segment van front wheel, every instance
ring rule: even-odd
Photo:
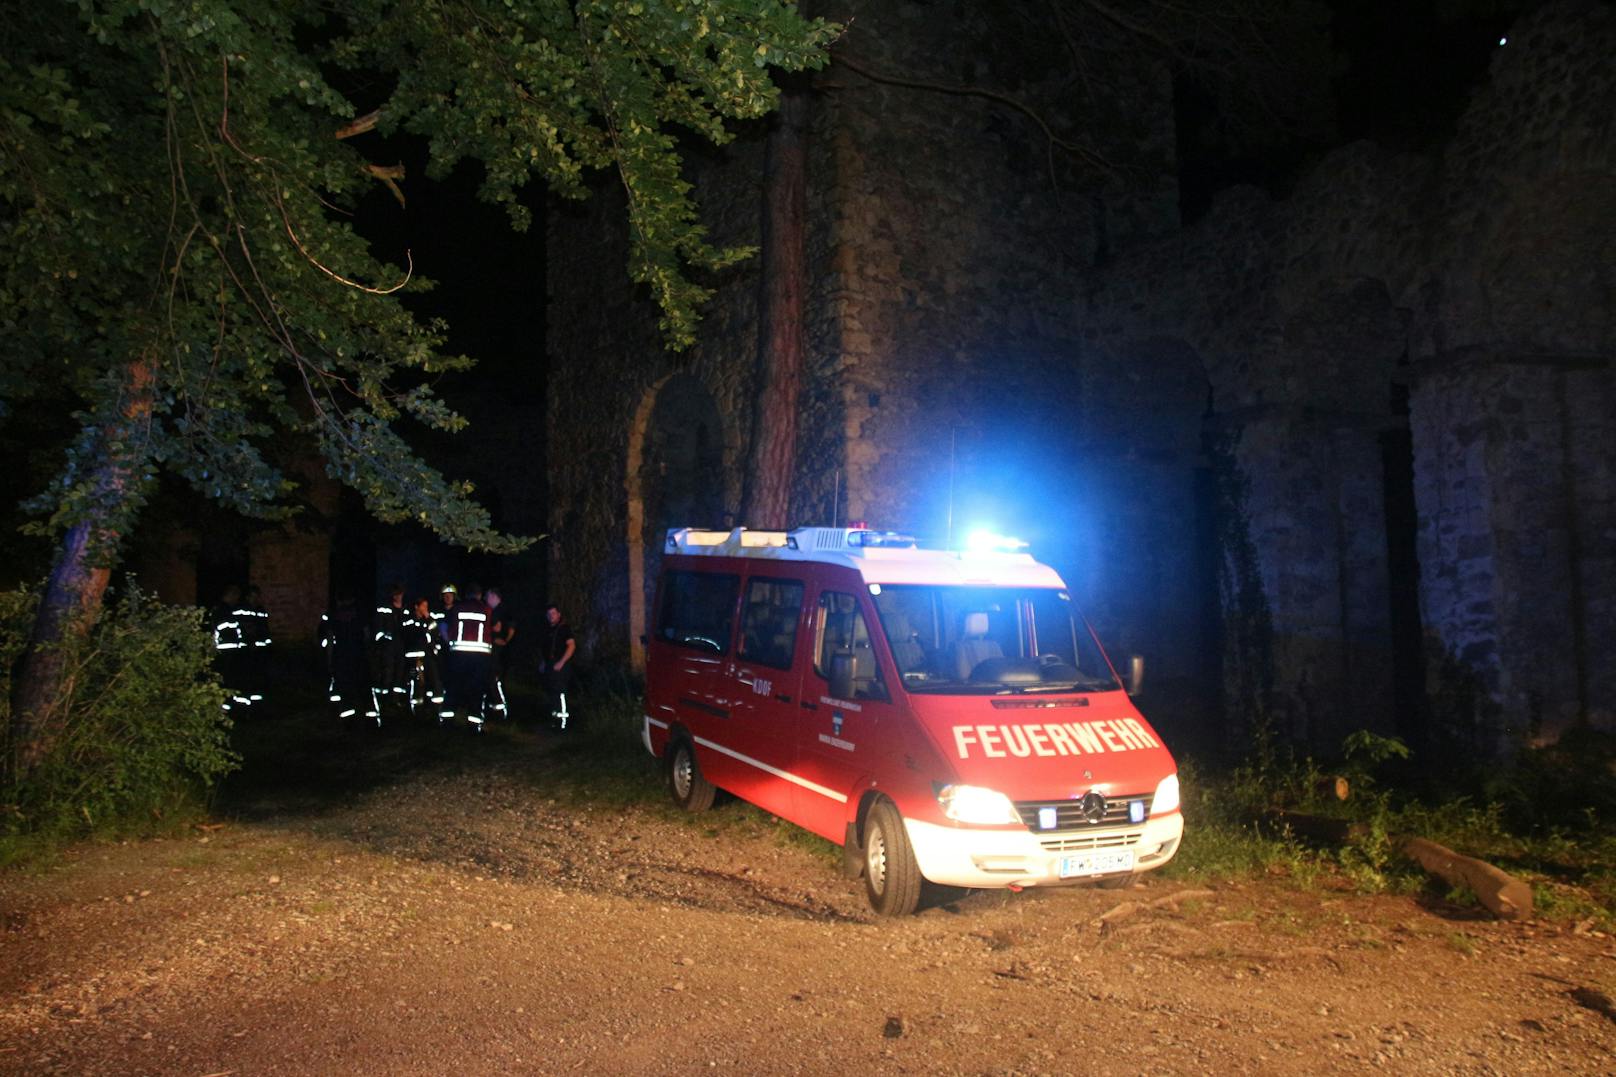
[[[702,776],[689,740],[681,738],[674,742],[668,753],[668,785],[673,799],[678,806],[689,812],[702,812],[708,810],[714,802],[716,788]]]
[[[871,807],[864,829],[864,876],[868,900],[875,913],[884,916],[899,916],[911,914],[918,905],[922,878],[900,814],[891,802],[883,800]]]

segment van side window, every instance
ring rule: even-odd
[[[854,595],[835,592],[823,592],[820,596],[817,627],[815,671],[822,677],[830,679],[832,657],[839,655],[851,655],[854,663],[854,698],[889,700],[871,644],[868,628]]]
[[[789,669],[792,661],[805,588],[803,582],[765,578],[753,578],[749,582],[742,614],[741,642],[738,657],[744,660],[780,669]]]
[[[738,575],[674,571],[664,574],[662,603],[659,613],[657,635],[661,640],[703,651],[721,654],[727,652],[732,631],[735,600],[739,584]]]

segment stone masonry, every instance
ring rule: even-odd
[[[1169,80],[1147,66],[1114,73],[1104,115],[1089,106],[1092,145],[1134,165],[1125,185],[1051,157],[1039,127],[1005,103],[948,89],[989,85],[1065,122],[1058,58],[1013,51],[970,4],[856,3],[842,63],[816,78],[809,181],[810,383],[803,405],[795,517],[802,524],[854,519],[941,535],[972,511],[996,509],[1058,567],[1113,652],[1147,654],[1165,719],[1234,739],[1261,730],[1327,751],[1358,727],[1391,731],[1413,706],[1445,744],[1497,751],[1581,724],[1616,728],[1616,333],[1612,266],[1616,264],[1615,17],[1593,0],[1542,7],[1513,29],[1451,139],[1423,154],[1392,154],[1364,142],[1334,151],[1283,202],[1237,187],[1191,228],[1177,222]],[[757,370],[756,266],[721,280],[698,346],[683,356],[661,350],[648,304],[626,281],[620,207],[608,196],[550,220],[551,581],[595,652],[636,658],[663,527],[735,524]],[[721,243],[758,240],[762,128],[692,164],[711,230]],[[1399,624],[1388,548],[1409,528],[1418,554],[1418,625]],[[1423,648],[1421,700],[1396,698],[1399,649]],[[1414,519],[1388,512],[1406,485]]]

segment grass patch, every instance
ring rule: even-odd
[[[1612,777],[1608,761],[1595,768],[1567,763],[1559,776],[1565,785],[1586,789],[1581,808],[1568,808],[1579,800],[1562,789],[1546,792],[1548,761],[1529,752],[1507,779],[1493,775],[1483,799],[1406,781],[1407,750],[1394,740],[1365,734],[1348,738],[1347,757],[1326,769],[1311,758],[1249,765],[1213,776],[1184,760],[1181,771],[1186,831],[1183,848],[1166,873],[1198,878],[1285,875],[1306,887],[1326,876],[1361,893],[1412,893],[1431,886],[1429,876],[1398,852],[1397,840],[1406,836],[1421,837],[1497,865],[1532,885],[1539,915],[1553,919],[1589,920],[1608,929],[1616,925],[1616,813],[1606,811]],[[1256,822],[1277,808],[1359,824],[1354,836],[1338,847],[1306,847],[1282,830]],[[1333,797],[1331,775],[1349,775],[1353,793],[1345,803]],[[1536,808],[1523,807],[1523,789],[1540,790]],[[1541,810],[1544,804],[1561,804],[1558,814]],[[1449,902],[1465,904],[1461,894],[1448,896]]]
[[[634,807],[698,829],[709,839],[772,837],[783,846],[802,850],[828,862],[840,861],[840,847],[750,804],[721,793],[716,809],[696,816],[679,810],[669,799],[661,761],[647,753],[643,739],[644,706],[641,697],[630,692],[628,685],[614,685],[607,691],[589,696],[585,716],[546,759],[542,776],[546,787],[555,797],[615,810]]]
[[[547,781],[559,794],[615,808],[649,804],[665,798],[659,762],[646,751],[642,737],[644,709],[640,698],[621,690],[590,696],[588,702],[574,705],[581,713],[579,719],[550,756],[545,769]]]
[[[1180,774],[1182,805],[1185,821],[1185,834],[1180,851],[1161,873],[1166,877],[1197,881],[1225,880],[1275,876],[1289,877],[1305,889],[1315,888],[1322,866],[1316,854],[1297,841],[1291,833],[1256,823],[1230,800],[1228,783],[1209,779],[1189,761],[1181,761]]]
[[[65,843],[57,836],[25,833],[0,835],[0,870],[14,869],[41,874],[59,862]]]

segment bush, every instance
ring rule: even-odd
[[[199,608],[166,606],[131,585],[103,614],[88,633],[68,632],[60,644],[65,660],[62,694],[51,704],[68,714],[64,732],[45,760],[23,779],[0,790],[0,839],[68,839],[96,832],[136,833],[201,808],[212,785],[237,766],[238,758],[228,747],[229,720],[222,708],[227,694],[213,669],[212,639]],[[10,750],[12,679],[26,648],[37,603],[35,590],[0,592],[0,727]]]

